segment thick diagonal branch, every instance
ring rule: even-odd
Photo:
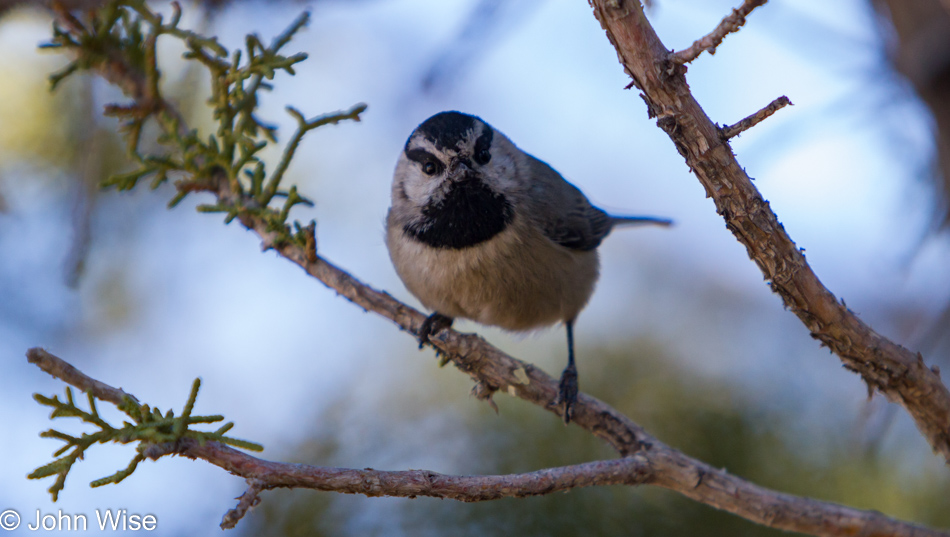
[[[798,316],[814,337],[840,357],[845,367],[860,374],[868,385],[906,408],[932,447],[950,463],[950,394],[936,372],[927,367],[920,354],[911,352],[877,333],[857,317],[823,285],[740,165],[717,127],[708,117],[693,97],[685,79],[685,69],[676,63],[647,20],[637,0],[592,0],[594,12],[618,52],[619,59],[642,93],[650,114],[670,137],[715,204],[726,225],[747,249],[749,255],[758,265],[772,289],[780,295],[786,307]]]
[[[863,535],[870,536],[946,537],[950,534],[892,519],[874,511],[866,511],[771,491],[729,475],[666,446],[641,431],[643,439],[650,442],[643,450],[623,458],[546,469],[520,474],[475,476],[452,476],[425,470],[389,471],[325,467],[263,460],[216,442],[202,443],[186,438],[174,443],[151,445],[143,453],[152,460],[174,454],[207,461],[247,480],[249,489],[240,499],[238,507],[225,514],[221,527],[233,527],[249,508],[257,503],[260,491],[277,488],[302,488],[370,496],[418,497],[424,496],[470,502],[541,495],[588,486],[656,484],[718,508],[728,510],[755,522],[782,529],[818,535],[841,536]],[[126,393],[85,375],[58,357],[41,350],[42,360],[33,360],[37,348],[28,352],[31,361],[47,372],[82,390],[94,388],[104,394]],[[582,402],[635,427],[626,417],[595,399],[585,396]],[[553,392],[557,386],[552,378],[545,378],[546,388]],[[507,356],[506,359],[525,367],[529,366]],[[72,371],[67,375],[58,375],[62,371]]]

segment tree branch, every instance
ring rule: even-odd
[[[857,534],[870,536],[947,537],[948,533],[896,520],[875,511],[865,511],[777,492],[762,488],[699,462],[646,436],[652,444],[635,454],[614,460],[597,461],[518,474],[477,476],[454,476],[423,470],[391,471],[339,468],[267,461],[212,441],[202,443],[188,437],[175,442],[148,446],[142,453],[153,461],[169,454],[204,460],[246,480],[249,486],[236,507],[225,514],[221,528],[231,528],[256,504],[262,491],[278,488],[303,488],[341,493],[414,498],[424,496],[470,502],[488,501],[508,497],[536,496],[588,486],[654,484],[677,492],[708,505],[733,512],[754,522],[781,529],[828,536],[852,536]],[[95,389],[106,396],[126,393],[85,375],[61,359],[41,349],[29,349],[28,359],[47,372],[82,390]],[[609,413],[624,421],[630,420],[595,399],[585,396],[586,402],[601,405],[603,413]],[[556,390],[554,380],[547,378],[550,390]]]
[[[109,402],[115,405],[121,405],[126,397],[131,397],[133,401],[137,399],[121,390],[113,387],[87,376],[70,364],[40,348],[31,348],[26,353],[29,363],[34,364],[42,370],[54,377],[59,379],[79,389],[83,392],[92,394],[97,399]]]
[[[681,65],[692,61],[700,56],[702,52],[708,50],[710,54],[715,54],[716,49],[727,35],[738,31],[745,23],[745,18],[756,8],[765,4],[769,0],[744,0],[742,6],[733,10],[731,14],[725,17],[713,31],[695,42],[688,48],[674,53],[671,58],[672,62]],[[614,1],[617,5],[624,3]]]
[[[792,104],[787,96],[782,96],[770,102],[770,104],[735,124],[721,128],[720,133],[723,140],[728,140],[751,128],[772,115],[781,108]]]
[[[785,306],[798,316],[814,337],[840,357],[844,367],[861,375],[866,383],[906,409],[933,449],[950,462],[950,394],[936,372],[927,367],[919,353],[914,353],[880,335],[864,323],[823,285],[740,165],[719,130],[693,98],[685,79],[685,69],[664,46],[647,20],[637,0],[591,0],[594,12],[615,48],[622,64],[642,93],[649,115],[670,137],[715,204],[717,211],[763,273],[772,290],[780,295]]]

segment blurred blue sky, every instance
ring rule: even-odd
[[[265,443],[265,458],[284,459],[313,431],[298,428],[344,394],[357,403],[345,409],[353,464],[388,469],[425,468],[449,473],[459,466],[469,432],[458,428],[459,413],[480,403],[468,396],[469,382],[460,372],[437,369],[429,351],[418,353],[413,338],[344,301],[274,253],[261,253],[256,235],[193,210],[197,197],[167,212],[171,189],[102,194],[92,224],[92,245],[78,289],[66,287],[63,265],[72,240],[70,173],[22,144],[23,137],[54,145],[74,135],[23,130],[55,120],[53,100],[45,95],[45,76],[62,61],[34,47],[48,35],[48,23],[38,15],[16,14],[0,23],[0,125],[11,125],[24,136],[0,135],[0,192],[7,206],[0,218],[0,437],[0,508],[78,512],[112,506],[157,514],[164,534],[208,533],[242,489],[242,482],[209,465],[170,459],[145,464],[123,484],[87,491],[86,483],[116,470],[132,448],[101,447],[73,470],[59,504],[50,504],[45,482],[28,482],[23,476],[46,461],[58,443],[36,437],[50,425],[31,393],[61,393],[61,385],[25,363],[25,349],[41,345],[95,377],[166,407],[183,405],[194,376],[205,380],[195,412],[224,414],[238,423],[233,434]],[[285,141],[294,123],[282,108],[289,103],[311,116],[367,102],[364,121],[323,128],[306,137],[289,177],[317,206],[292,214],[302,220],[317,218],[320,253],[364,281],[416,305],[393,272],[382,240],[392,168],[409,132],[430,114],[451,108],[479,115],[527,151],[548,162],[608,211],[672,217],[675,228],[617,231],[602,247],[603,278],[577,329],[581,372],[598,365],[584,360],[584,347],[643,334],[668,346],[684,372],[728,381],[764,407],[787,408],[801,417],[801,430],[789,431],[790,440],[805,442],[820,429],[849,434],[866,402],[865,385],[816,343],[770,291],[664,133],[650,120],[608,42],[585,2],[521,0],[485,50],[475,50],[451,77],[425,92],[421,81],[459,33],[475,3],[420,0],[315,3],[311,25],[288,46],[311,55],[294,77],[280,76],[258,115],[277,123]],[[795,103],[733,141],[734,151],[823,282],[878,331],[913,347],[948,301],[948,242],[930,233],[932,196],[922,175],[930,142],[926,112],[883,67],[884,51],[870,8],[859,0],[776,0],[753,13],[744,29],[689,66],[688,80],[699,102],[716,123],[734,123],[783,94]],[[738,1],[656,0],[650,19],[668,48],[681,49],[710,30]],[[299,4],[237,3],[213,19],[213,29],[227,46],[239,46],[249,31],[270,40],[305,7]],[[557,375],[565,358],[561,328],[520,337],[462,322],[458,329],[477,330],[498,346]],[[404,418],[386,402],[392,390],[415,392],[425,402],[429,389],[454,393],[457,403],[411,419],[421,432],[410,439],[383,421]],[[942,467],[902,412],[884,442],[912,475]],[[184,77],[176,46],[167,46],[163,71],[170,83]],[[92,84],[94,102],[102,104],[118,97],[98,82]],[[201,22],[187,6],[185,25]],[[380,434],[370,446],[361,435]]]

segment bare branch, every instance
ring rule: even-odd
[[[728,140],[751,128],[770,116],[780,109],[784,107],[792,104],[787,96],[781,96],[762,109],[733,125],[723,127],[720,132],[722,140]]]
[[[735,513],[754,522],[781,529],[818,535],[839,536],[865,535],[872,536],[946,537],[950,534],[893,519],[875,511],[865,511],[777,492],[760,487],[686,456],[642,432],[645,449],[627,457],[545,469],[521,474],[474,476],[452,476],[425,470],[391,471],[326,467],[267,461],[212,441],[202,443],[188,437],[172,443],[149,446],[143,454],[153,460],[168,455],[179,455],[206,461],[247,480],[248,488],[239,500],[238,506],[224,515],[221,528],[231,528],[256,504],[262,491],[277,488],[302,488],[370,496],[420,497],[424,496],[470,502],[488,501],[502,498],[533,496],[591,486],[652,484],[673,490],[703,503]],[[53,371],[69,370],[75,372],[62,379],[81,389],[95,381],[107,393],[121,391],[86,376],[58,357],[44,352],[44,363]],[[629,419],[596,399],[584,395],[582,402],[635,427]],[[557,388],[553,379],[546,378],[552,392]]]
[[[670,58],[673,63],[681,65],[693,61],[704,51],[708,50],[710,54],[715,54],[716,49],[728,34],[738,31],[745,23],[745,18],[756,8],[765,4],[769,0],[745,0],[739,8],[733,9],[732,13],[724,18],[714,30],[694,43],[686,49],[673,53]]]
[[[136,399],[123,391],[89,377],[68,363],[38,347],[29,349],[26,354],[29,362],[36,365],[45,372],[79,389],[83,392],[92,394],[95,398],[118,405],[122,404],[126,397],[131,397],[134,402]]]
[[[239,498],[239,503],[235,508],[228,511],[224,516],[220,525],[221,529],[233,529],[250,509],[260,503],[259,495],[263,488],[263,484],[258,479],[248,479],[248,489]]]
[[[722,140],[719,129],[708,117],[693,97],[685,79],[685,67],[670,62],[667,50],[635,1],[592,0],[595,14],[617,51],[624,68],[636,81],[648,108],[648,113],[670,137],[715,204],[726,224],[760,268],[773,291],[780,295],[785,306],[798,316],[814,337],[840,357],[845,367],[860,374],[867,384],[907,410],[930,445],[950,463],[950,393],[937,374],[928,367],[919,353],[914,353],[885,338],[866,325],[823,285],[735,158],[729,145]],[[658,64],[669,68],[657,69]]]

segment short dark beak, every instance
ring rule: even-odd
[[[468,158],[452,158],[449,163],[448,176],[455,177],[463,176],[472,171],[471,162]]]

